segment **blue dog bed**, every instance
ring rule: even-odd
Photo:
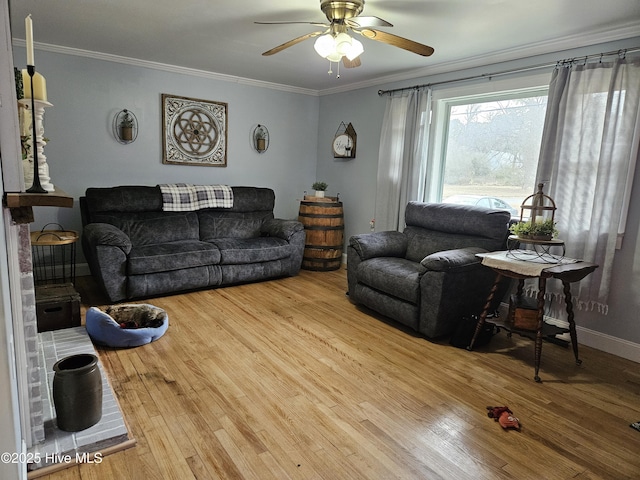
[[[86,314],[86,330],[94,343],[112,347],[135,347],[147,344],[158,339],[167,331],[169,324],[168,316],[164,310],[149,304],[128,305],[128,307],[147,307],[154,311],[157,316],[157,321],[161,321],[160,325],[155,327],[125,328],[121,326],[121,319],[112,317],[112,316],[96,307],[91,307]]]

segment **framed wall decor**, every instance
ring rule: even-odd
[[[197,165],[206,166],[227,166],[227,103],[162,94],[162,110],[163,118],[162,122],[163,146],[163,164]]]
[[[347,125],[343,122],[341,122],[335,135],[332,144],[332,149],[334,158],[355,158],[356,152],[357,135],[351,123]]]

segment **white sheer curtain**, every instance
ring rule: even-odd
[[[424,194],[425,166],[423,159],[427,149],[428,119],[431,94],[431,89],[411,90],[391,94],[387,100],[386,109],[381,132],[378,167],[375,215],[376,231],[402,230],[404,226],[404,215],[406,204],[411,200],[422,200]]]
[[[565,241],[567,256],[600,264],[598,269],[572,288],[579,308],[596,308],[606,314],[613,261],[617,243],[624,232],[628,204],[640,140],[640,59],[631,60],[619,58],[614,61],[557,67],[552,76],[536,181],[545,183],[545,192],[554,199],[558,208],[556,215],[559,237]]]

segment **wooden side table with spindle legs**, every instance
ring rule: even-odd
[[[537,327],[534,331],[535,335],[535,381],[540,383],[539,370],[542,348],[544,321],[544,312],[546,285],[547,279],[553,278],[562,281],[572,346],[577,365],[581,364],[578,353],[578,347],[572,300],[570,289],[570,284],[581,280],[594,271],[599,265],[574,259],[571,263],[556,264],[546,267],[542,265],[539,273],[532,275],[518,273],[518,262],[523,262],[506,254],[500,261],[500,266],[490,266],[496,273],[496,279],[487,299],[486,303],[478,321],[475,333],[467,350],[472,350],[477,336],[481,330],[486,320],[487,314],[500,281],[503,276],[518,279],[519,283],[516,295],[523,295],[524,280],[528,278],[538,278],[537,311]],[[518,332],[518,329],[501,322],[496,322],[492,318],[492,322],[509,331]],[[478,254],[482,256],[486,254]]]

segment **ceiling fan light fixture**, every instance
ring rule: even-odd
[[[358,40],[354,38],[353,37],[351,45],[347,52],[345,56],[351,61],[352,61],[365,51],[362,43]]]
[[[325,58],[331,62],[340,62],[343,56],[342,54],[335,52],[334,52],[329,55],[325,57]]]
[[[340,62],[342,58],[346,56],[349,60],[353,60],[361,54],[364,50],[363,43],[343,32],[336,35],[329,33],[323,35],[317,38],[314,44],[315,51],[323,58],[327,59],[332,62]]]
[[[331,34],[326,34],[317,38],[314,44],[314,49],[321,57],[326,58],[330,55],[335,51],[335,40]]]
[[[335,51],[342,56],[346,55],[351,48],[352,44],[352,38],[348,34],[343,32],[336,35],[335,40]]]

